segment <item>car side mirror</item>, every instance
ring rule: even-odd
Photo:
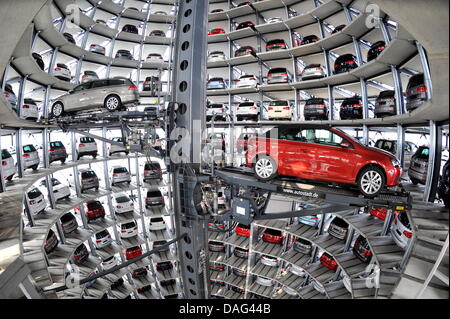
[[[348,143],[350,142],[344,141],[339,145],[342,147],[347,148],[351,148],[352,146],[352,144]]]

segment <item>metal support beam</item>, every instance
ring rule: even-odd
[[[423,200],[425,201],[434,202],[436,195],[439,178],[440,174],[442,147],[442,133],[441,128],[437,125],[435,121],[430,121],[429,151],[428,166],[427,176]]]

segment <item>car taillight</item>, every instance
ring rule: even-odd
[[[58,190],[54,190],[53,193],[58,193],[60,191]]]
[[[279,75],[284,76],[288,76],[288,73],[282,73]]]
[[[49,152],[55,152],[57,150],[53,149],[49,149]]]
[[[22,157],[27,158],[31,156],[28,154],[23,154]]]
[[[352,65],[356,64],[357,63],[353,60],[348,60],[350,61],[346,61],[346,63]]]
[[[43,245],[48,246],[48,241],[45,241],[45,244]]]
[[[273,110],[273,107],[268,107],[268,110]]]
[[[335,64],[334,67],[335,69],[339,68],[340,65],[339,64]]]
[[[321,68],[315,68],[316,71],[323,71],[323,69]]]
[[[251,80],[256,81],[256,78],[253,77],[248,80]]]
[[[114,174],[111,176],[116,177],[118,176],[118,174]]]
[[[95,44],[91,44],[90,47],[95,47],[96,45]]]
[[[311,220],[318,220],[318,217],[311,217]]]
[[[161,170],[157,170],[154,172],[158,173],[162,173],[162,171]]]
[[[82,78],[85,79],[83,78],[88,78],[88,75],[83,75]]]
[[[2,166],[7,166],[7,162],[6,161],[2,161]]]
[[[100,240],[96,240],[96,243],[100,243],[102,241]]]
[[[125,230],[121,230],[121,234],[122,233],[128,232]]]
[[[256,106],[252,106],[251,108],[250,106],[250,109],[255,110],[258,108]]]
[[[417,87],[416,91],[419,93],[426,93],[427,91],[427,86],[423,85],[422,85],[418,87]]]
[[[144,174],[148,174],[150,172],[145,170],[144,169]]]
[[[360,104],[353,104],[353,107],[362,107],[362,105]]]
[[[85,144],[79,144],[79,147],[85,147]]]
[[[5,92],[3,93],[4,97],[8,98],[10,95],[8,92]]]
[[[37,202],[34,200],[30,200],[29,203],[31,205],[33,205]]]
[[[267,77],[269,77],[269,78],[274,76],[272,74],[268,74]]]
[[[54,71],[61,71],[61,68],[55,68]]]
[[[23,105],[22,108],[25,109],[29,109],[29,105]]]
[[[224,84],[226,82],[222,81],[217,81],[221,84]]]
[[[128,90],[130,90],[134,91],[138,90],[137,86],[133,85],[129,86]]]
[[[403,233],[407,238],[411,238],[412,236],[412,232],[405,230],[404,229]]]
[[[283,110],[290,110],[290,107],[283,107]]]

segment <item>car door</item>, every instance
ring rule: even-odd
[[[64,98],[64,107],[65,111],[74,110],[78,110],[86,108],[88,105],[90,97],[89,94],[89,87],[90,89],[92,83],[91,82],[87,82],[76,87]]]
[[[92,85],[89,91],[90,98],[89,103],[89,107],[99,107],[103,106],[104,102],[104,100],[107,94],[108,84],[108,80],[95,80],[97,81],[92,81]]]

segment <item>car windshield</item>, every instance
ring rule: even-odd
[[[267,229],[266,229],[265,233],[271,235],[277,236],[281,236],[282,232],[281,234],[281,231],[269,228]]]
[[[324,100],[322,99],[310,99],[306,101],[306,105],[313,105],[320,104],[324,104]]]
[[[53,178],[52,181],[52,185],[55,186],[62,184],[57,179]]]
[[[268,74],[279,73],[287,73],[287,70],[284,68],[272,68],[274,69],[270,69],[268,73]]]
[[[161,167],[159,163],[146,163],[144,167],[144,170],[161,170]]]
[[[92,71],[85,71],[84,74],[87,75],[93,76],[97,76],[96,72]]]
[[[383,91],[379,94],[379,98],[385,98],[394,97],[395,93],[395,92],[390,90],[388,91]]]
[[[129,171],[124,167],[120,167],[118,168],[114,168],[113,173],[125,173]]]
[[[5,149],[2,149],[1,152],[2,159],[4,159],[11,158],[11,154]]]
[[[148,191],[147,193],[147,197],[162,197],[162,193],[159,191]]]
[[[23,152],[26,153],[32,152],[36,151],[35,147],[32,145],[27,145],[23,146]]]
[[[117,203],[123,203],[128,202],[131,200],[126,196],[120,196],[122,197],[117,197],[116,200]]]
[[[103,238],[109,236],[109,233],[106,229],[101,231],[97,233],[96,234],[96,238],[98,239]]]
[[[411,77],[408,84],[408,88],[423,84],[424,82],[424,76],[423,74],[419,74]]]
[[[66,214],[62,216],[60,220],[64,223],[72,221],[75,217],[70,213],[66,213]]]
[[[33,189],[32,190],[28,192],[28,198],[30,199],[34,199],[38,197],[42,194],[39,189],[35,188]]]
[[[277,39],[269,41],[268,40],[267,44],[283,44],[286,42],[282,39]]]
[[[89,210],[92,210],[97,209],[102,207],[102,204],[98,201],[93,201],[95,202],[88,203],[87,206]]]
[[[84,171],[86,172],[82,172],[81,176],[83,179],[88,178],[96,177],[96,175],[94,171]]]
[[[136,224],[134,221],[132,222],[125,223],[121,225],[121,228],[124,229],[132,228],[136,226]]]
[[[80,142],[83,143],[92,143],[96,141],[93,138],[89,137],[82,137],[81,139],[80,137]]]
[[[255,103],[253,102],[243,102],[245,103],[241,103],[240,102],[239,107],[250,107],[255,105]]]
[[[206,107],[210,108],[223,108],[223,105],[221,104],[211,104]]]
[[[419,147],[419,148],[416,153],[417,158],[422,159],[428,159],[429,155],[429,148],[427,147]]]
[[[29,98],[25,99],[24,98],[24,103],[30,105],[36,105],[35,101],[31,99],[27,99]]]
[[[399,213],[398,218],[403,225],[407,228],[409,229],[411,228],[410,225],[408,217],[406,212],[403,211]]]
[[[155,218],[151,218],[151,222],[163,222],[164,221],[162,217],[159,217]]]
[[[289,103],[286,101],[271,101],[269,104],[269,106],[289,106]]]
[[[64,145],[60,142],[50,142],[50,146],[52,149],[59,148],[64,148]]]

